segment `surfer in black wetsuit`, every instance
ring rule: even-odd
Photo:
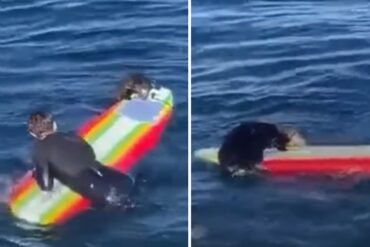
[[[233,176],[241,176],[254,171],[261,169],[260,163],[263,161],[263,153],[265,149],[271,148],[275,148],[281,151],[286,151],[289,147],[300,146],[305,144],[304,140],[297,130],[291,127],[283,127],[268,123],[256,122],[243,122],[228,133],[225,137],[218,154],[219,161],[223,170]]]
[[[104,166],[96,161],[95,154],[92,148],[86,141],[76,134],[59,133],[51,114],[44,112],[35,112],[30,115],[28,122],[28,128],[29,132],[36,140],[32,155],[32,160],[35,166],[34,172],[34,176],[41,189],[45,191],[51,191],[53,188],[53,182],[55,178],[76,192],[90,199],[94,204],[104,206],[130,206],[129,197],[133,185],[133,181],[129,176]]]
[[[41,189],[45,191],[51,191],[53,188],[53,182],[55,178],[76,192],[90,199],[95,205],[107,206],[132,207],[129,197],[133,187],[133,180],[127,175],[102,165],[96,159],[95,154],[92,148],[84,139],[77,135],[57,132],[57,125],[50,113],[38,111],[30,114],[28,121],[28,131],[36,140],[32,155],[32,159],[35,166],[34,172],[34,176]],[[149,79],[140,74],[133,74],[126,78],[121,85],[116,100],[131,99],[135,97],[146,98],[152,86]]]

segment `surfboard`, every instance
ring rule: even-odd
[[[172,92],[168,89],[163,87],[150,93],[150,98],[146,100],[140,99],[125,100],[116,103],[103,112],[84,123],[77,131],[92,147],[96,155],[98,161],[105,165],[122,172],[128,172],[133,166],[146,152],[154,147],[160,138],[161,134],[170,118],[173,106],[173,99]],[[30,171],[28,171],[12,188],[8,204],[10,211],[14,216],[27,222],[42,225],[58,224],[62,223],[88,208],[90,204],[89,200],[72,191],[67,187],[57,181],[52,192],[44,192],[40,190]]]
[[[264,158],[262,165],[267,171],[274,174],[301,173],[326,173],[349,172],[365,172],[370,173],[370,145],[358,145],[356,146],[306,146],[301,148],[293,149],[287,151],[267,150],[265,151]],[[194,153],[194,157],[198,160],[212,164],[219,164],[218,157],[218,152],[219,148],[207,148],[196,150]]]

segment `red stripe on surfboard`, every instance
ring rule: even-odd
[[[106,110],[100,114],[95,116],[88,120],[84,123],[78,128],[77,133],[81,136],[83,136],[87,134],[92,128],[96,126],[96,124],[106,117],[108,115],[109,115],[119,102],[114,104]]]
[[[91,205],[91,204],[90,200],[81,196],[77,199],[77,200],[59,215],[55,218],[55,223],[58,224],[62,223],[69,219],[73,216],[81,212],[85,209]],[[77,133],[81,136],[85,136],[90,130],[96,126],[96,124],[109,115],[118,102],[114,104],[106,110],[99,115],[97,115],[88,120],[84,123],[78,128]]]
[[[136,142],[136,144],[129,148],[126,153],[119,158],[113,165],[114,168],[123,172],[129,171],[130,169],[144,154],[155,146],[161,136],[163,131],[171,116],[171,111],[165,116],[163,117],[161,121],[151,127],[145,135]]]
[[[32,172],[28,172],[26,175],[16,182],[14,187],[12,187],[12,188],[9,199],[9,203],[10,203],[27,190],[31,185],[35,183],[35,181],[32,176]],[[114,104],[105,111],[101,113],[101,114],[94,117],[93,117],[86,122],[78,129],[78,133],[82,136],[87,134],[99,121],[107,116],[113,109],[116,105],[117,104]]]
[[[113,166],[116,169],[123,172],[127,172],[149,149],[153,148],[158,141],[164,129],[170,118],[172,111],[169,111],[161,120],[153,125],[144,136],[140,137],[136,144],[129,149],[127,153],[120,158],[118,160]],[[67,208],[59,215],[57,217],[53,223],[62,223],[86,209],[91,203],[87,198],[80,197]],[[11,195],[9,200],[13,201],[32,185],[36,183],[32,176],[31,172],[28,172],[25,176],[20,179],[12,189]],[[99,115],[96,116],[84,123],[77,131],[77,133],[84,137],[96,124],[108,115],[117,106],[115,104]]]
[[[163,132],[164,129],[170,118],[172,111],[164,117],[156,124],[151,127],[147,133],[143,137],[139,139],[137,143],[130,148],[116,163],[112,165],[113,168],[122,172],[126,172],[130,170],[134,165],[149,149],[153,148],[158,141]],[[56,223],[62,223],[66,221],[75,215],[83,211],[91,205],[91,201],[83,197],[81,197],[75,202],[67,209],[56,218]]]
[[[32,185],[33,182],[34,184],[34,180],[32,176],[32,172],[30,170],[29,173],[28,171],[24,177],[23,177],[12,187],[9,199],[9,203],[13,201]]]
[[[273,174],[286,173],[330,173],[350,171],[366,172],[370,172],[370,156],[355,156],[342,157],[329,156],[325,157],[318,157],[296,158],[289,158],[285,159],[281,158],[267,158],[263,163],[266,168]]]
[[[59,215],[55,218],[55,220],[54,224],[59,224],[63,223],[74,216],[75,215],[83,211],[91,205],[91,203],[89,199],[83,197],[79,197],[72,205],[65,210]]]

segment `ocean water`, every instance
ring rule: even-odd
[[[343,144],[361,144],[370,143],[370,19],[368,13],[370,6],[369,1],[193,1],[192,16],[192,149],[218,146],[226,132],[242,120],[258,120],[295,125],[302,129],[310,143]],[[215,168],[193,160],[192,165],[192,246],[285,246],[368,246],[370,239],[370,183],[367,177],[358,176],[340,178],[328,176],[308,177],[271,177],[235,180],[222,179]]]
[[[42,0],[20,1],[0,0],[0,132],[2,139],[0,143],[0,189],[2,198],[12,178],[21,174],[29,168],[29,151],[31,140],[26,131],[26,120],[30,112],[39,109],[45,109],[54,113],[61,130],[74,130],[78,125],[104,108],[110,101],[122,77],[131,72],[143,72],[160,84],[173,89],[175,102],[174,114],[158,146],[137,164],[143,179],[137,197],[140,206],[131,212],[112,212],[88,211],[64,225],[48,231],[27,228],[9,214],[5,205],[0,205],[0,246],[183,246],[187,246],[187,87],[187,2],[182,0],[168,1],[164,0],[152,1],[102,1],[98,0],[78,1]]]

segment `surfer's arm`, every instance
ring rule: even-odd
[[[53,178],[50,171],[50,166],[46,156],[39,152],[35,152],[34,156],[33,157],[33,163],[35,166],[33,171],[33,175],[37,183],[41,190],[46,191],[51,191],[53,188]]]
[[[34,178],[35,178],[37,183],[41,189],[42,190],[47,191],[51,191],[53,188],[53,179],[50,173],[49,167],[48,165],[43,167],[39,165],[36,165],[34,171]]]
[[[81,144],[85,150],[84,157],[87,158],[95,159],[96,157],[95,153],[92,147],[85,139],[80,136],[77,135],[76,138],[78,138]]]

